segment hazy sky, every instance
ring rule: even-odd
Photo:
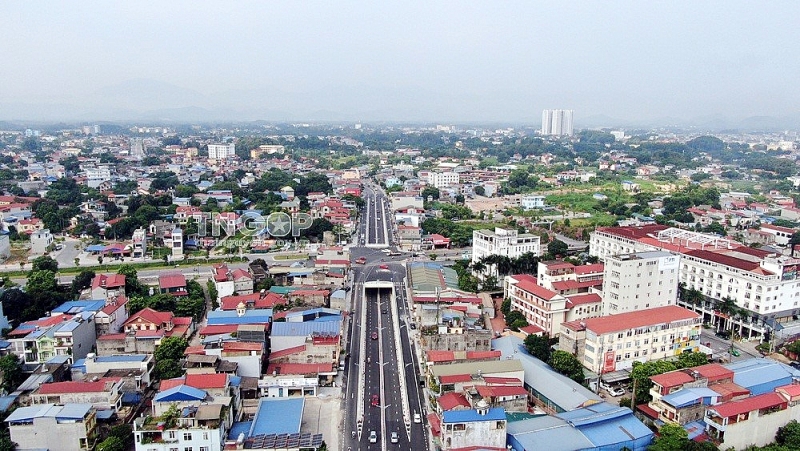
[[[120,118],[145,114],[178,115],[175,109],[235,119],[326,118],[354,120],[515,120],[539,122],[542,108],[574,108],[576,118],[601,115],[628,120],[719,115],[732,118],[797,115],[800,110],[800,31],[796,21],[800,11],[800,2],[707,1],[515,2],[491,1],[476,2],[402,1],[236,2],[168,1],[97,2],[87,0],[71,2],[0,2],[0,119],[67,117]]]

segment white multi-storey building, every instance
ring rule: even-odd
[[[235,143],[230,143],[228,144],[208,144],[208,159],[223,160],[235,156]]]
[[[576,354],[579,361],[589,370],[598,373],[606,373],[631,368],[634,361],[644,362],[678,355],[686,351],[698,351],[701,327],[701,314],[673,305],[667,306],[562,323],[559,338],[559,349]]]
[[[55,449],[65,451],[86,451],[94,449],[97,431],[96,411],[90,403],[70,404],[62,405],[49,404],[20,407],[13,411],[5,420],[9,427],[11,440],[21,449]]]
[[[720,237],[658,225],[649,225],[637,227],[612,227],[600,228],[591,234],[589,254],[606,261],[610,256],[644,251],[663,250],[681,254],[678,283],[700,292],[705,297],[693,303],[678,299],[678,304],[702,313],[705,321],[721,328],[732,330],[745,337],[762,335],[768,329],[779,330],[791,323],[800,313],[800,281],[797,277],[800,260],[764,250],[751,248]],[[732,316],[717,307],[726,299],[730,299],[740,311]]]
[[[541,135],[567,136],[573,136],[573,110],[565,110],[557,109],[555,110],[544,110],[543,109]]]
[[[494,231],[483,229],[473,231],[473,239],[472,262],[477,262],[486,256],[495,255],[505,256],[511,258],[516,258],[526,253],[531,253],[536,256],[542,256],[541,240],[539,236],[528,234],[521,234],[516,230],[511,229],[495,228]],[[487,268],[486,274],[496,274],[496,268]]]
[[[146,230],[141,227],[133,231],[132,238],[132,258],[144,258],[147,254],[147,237]]]
[[[448,187],[458,185],[460,180],[458,173],[454,172],[431,172],[429,175],[429,183],[436,188],[439,189]]]
[[[520,200],[521,205],[525,210],[529,210],[541,208],[545,208],[545,196],[541,195],[523,195]]]
[[[603,278],[603,313],[608,315],[675,304],[677,300],[680,256],[663,251],[651,251],[629,254],[624,254],[606,257]]]

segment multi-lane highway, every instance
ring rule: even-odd
[[[405,291],[405,270],[403,264],[390,261],[379,248],[390,246],[393,232],[386,197],[378,188],[365,187],[366,204],[359,227],[358,245],[351,248],[352,259],[363,257],[368,261],[363,265],[354,265],[352,318],[348,332],[349,355],[345,371],[346,381],[343,405],[345,411],[342,444],[342,450],[385,450],[389,449],[416,450],[429,449],[423,408],[424,400],[419,384],[418,362],[411,343],[408,329],[410,316]],[[419,414],[422,422],[414,423],[415,414]],[[370,436],[374,430],[375,443],[371,442]]]

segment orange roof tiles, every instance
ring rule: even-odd
[[[693,319],[701,317],[700,315],[685,308],[674,305],[660,307],[595,318],[589,318],[582,321],[586,324],[586,329],[598,334],[603,334],[620,331],[625,331],[641,327],[668,323],[676,321]]]

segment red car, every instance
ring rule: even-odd
[[[371,338],[374,340],[376,340],[378,337],[378,333],[375,331],[374,330],[371,334]]]
[[[360,264],[365,264],[366,262],[366,258],[364,257],[360,257],[356,259],[355,258],[355,263]]]
[[[380,404],[380,402],[378,394],[373,394],[371,400],[371,405],[374,406],[379,406]]]
[[[385,264],[381,264],[379,267],[379,269],[384,270],[389,270],[389,266]]]

